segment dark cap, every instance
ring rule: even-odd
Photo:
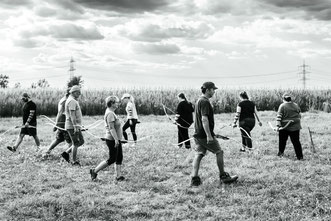
[[[30,98],[30,95],[29,97],[28,92],[27,94],[26,92],[22,94],[22,98]]]
[[[218,89],[213,82],[207,82],[203,83],[203,84],[201,88],[212,89]]]

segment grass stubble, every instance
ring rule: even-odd
[[[232,122],[233,114],[219,114],[215,116],[216,124],[215,131],[237,140],[219,141],[224,151],[226,171],[240,176],[238,182],[230,185],[220,186],[215,157],[211,152],[204,157],[201,164],[200,173],[203,183],[200,187],[190,187],[191,160],[194,154],[192,150],[176,147],[177,135],[177,128],[165,116],[142,116],[137,131],[139,137],[152,136],[131,147],[124,148],[123,170],[126,181],[118,183],[114,181],[114,166],[100,172],[97,182],[90,181],[89,169],[107,157],[107,149],[103,142],[85,133],[85,145],[78,150],[83,167],[73,167],[62,160],[59,156],[66,147],[63,143],[53,150],[51,156],[44,158],[41,152],[36,153],[33,139],[26,136],[17,153],[11,153],[5,147],[15,141],[18,131],[14,130],[1,137],[0,162],[1,171],[0,178],[0,220],[7,220],[292,220],[331,220],[331,190],[330,125],[328,124],[329,114],[321,112],[303,113],[301,137],[305,161],[296,161],[292,144],[288,142],[284,158],[276,157],[278,146],[278,135],[268,127],[267,121],[275,121],[275,112],[259,112],[264,126],[256,126],[252,132],[254,152],[239,153],[240,143],[239,130],[226,127],[220,130],[221,126]],[[38,118],[38,132],[43,152],[54,138],[51,127],[44,118]],[[0,134],[21,122],[21,118],[1,118]],[[311,153],[307,126],[312,129],[316,153]],[[88,125],[102,118],[102,115],[92,117],[84,117],[83,122]],[[89,131],[99,137],[105,133],[102,125]]]

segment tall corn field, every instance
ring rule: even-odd
[[[130,89],[120,88],[105,90],[84,90],[83,87],[81,97],[78,99],[84,115],[100,115],[104,114],[105,108],[105,104],[104,99],[110,95],[115,95],[120,98],[124,93],[131,93],[134,97],[138,113],[142,115],[164,115],[162,104],[166,105],[170,109],[175,110],[178,103],[177,94],[183,92],[189,101],[194,103],[202,93],[199,89],[172,89],[161,88],[157,89],[141,88],[132,88]],[[0,89],[0,116],[3,117],[21,116],[22,103],[21,96],[23,92],[28,92],[37,106],[38,115],[45,115],[52,116],[56,115],[58,101],[65,95],[65,90],[55,89]],[[324,102],[330,101],[331,94],[331,90],[281,90],[249,89],[247,92],[251,100],[255,102],[259,111],[268,110],[277,110],[282,101],[281,96],[284,92],[289,92],[293,95],[293,99],[300,107],[303,112],[311,110],[322,110]],[[240,89],[224,89],[220,88],[216,92],[215,96],[211,99],[215,113],[224,113],[235,112],[237,103],[239,102],[239,97]],[[125,106],[124,104],[119,107],[118,114],[125,114]]]

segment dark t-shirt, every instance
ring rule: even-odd
[[[36,106],[34,102],[33,101],[29,101],[23,105],[23,110],[22,108],[23,114],[23,124],[25,124],[27,120],[28,119],[30,114],[30,110],[34,110],[35,112],[29,124],[33,126],[36,126],[37,122],[36,121]]]
[[[193,123],[193,114],[194,109],[191,103],[190,103],[186,101],[181,101],[178,105],[176,110],[176,114],[179,114],[180,116],[176,122],[183,126],[188,127]]]
[[[204,130],[202,123],[202,116],[207,116],[209,121],[209,128],[212,136],[214,136],[215,135],[213,131],[214,129],[214,116],[213,109],[210,102],[209,103],[209,99],[204,96],[201,96],[196,103],[195,108],[195,124],[194,122],[195,130],[194,137],[199,138],[206,138],[207,136]]]
[[[245,101],[241,101],[238,105],[240,108],[241,106],[241,111],[239,121],[240,121],[246,118],[255,118],[254,115],[255,110],[255,106],[254,102],[253,102],[249,100],[243,100]]]

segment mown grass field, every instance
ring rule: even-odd
[[[59,156],[65,148],[64,144],[57,146],[49,158],[42,157],[42,153],[36,153],[33,139],[26,137],[19,149],[19,153],[11,153],[6,148],[6,144],[14,144],[18,131],[14,130],[1,137],[0,162],[0,220],[7,220],[292,220],[331,220],[331,166],[330,145],[331,141],[329,120],[330,114],[319,112],[303,113],[301,138],[305,161],[296,161],[293,147],[289,141],[283,158],[276,157],[278,145],[278,135],[269,128],[267,121],[274,121],[276,112],[259,112],[264,126],[256,126],[252,133],[255,150],[249,153],[239,153],[240,143],[232,140],[225,141],[219,140],[225,153],[225,165],[228,172],[239,175],[239,182],[223,187],[219,185],[218,172],[213,154],[208,154],[202,161],[200,172],[203,184],[198,188],[189,187],[190,179],[192,151],[171,145],[177,141],[176,128],[165,116],[142,116],[137,131],[139,137],[153,135],[153,137],[143,140],[134,147],[124,147],[124,159],[123,170],[126,181],[118,183],[114,182],[114,167],[100,172],[98,182],[91,182],[88,170],[107,157],[106,147],[103,142],[85,133],[86,143],[78,152],[83,167],[74,167],[61,160]],[[216,132],[240,141],[239,130],[226,127],[220,130],[221,127],[232,122],[233,114],[220,114],[215,116],[216,122]],[[38,132],[43,150],[47,147],[54,138],[52,128],[44,118],[38,118]],[[21,118],[0,118],[0,134],[13,126],[21,124]],[[307,126],[313,130],[313,137],[316,149],[316,154],[310,152]],[[89,125],[103,116],[83,117],[84,124]],[[103,125],[89,131],[99,137],[104,134]]]

